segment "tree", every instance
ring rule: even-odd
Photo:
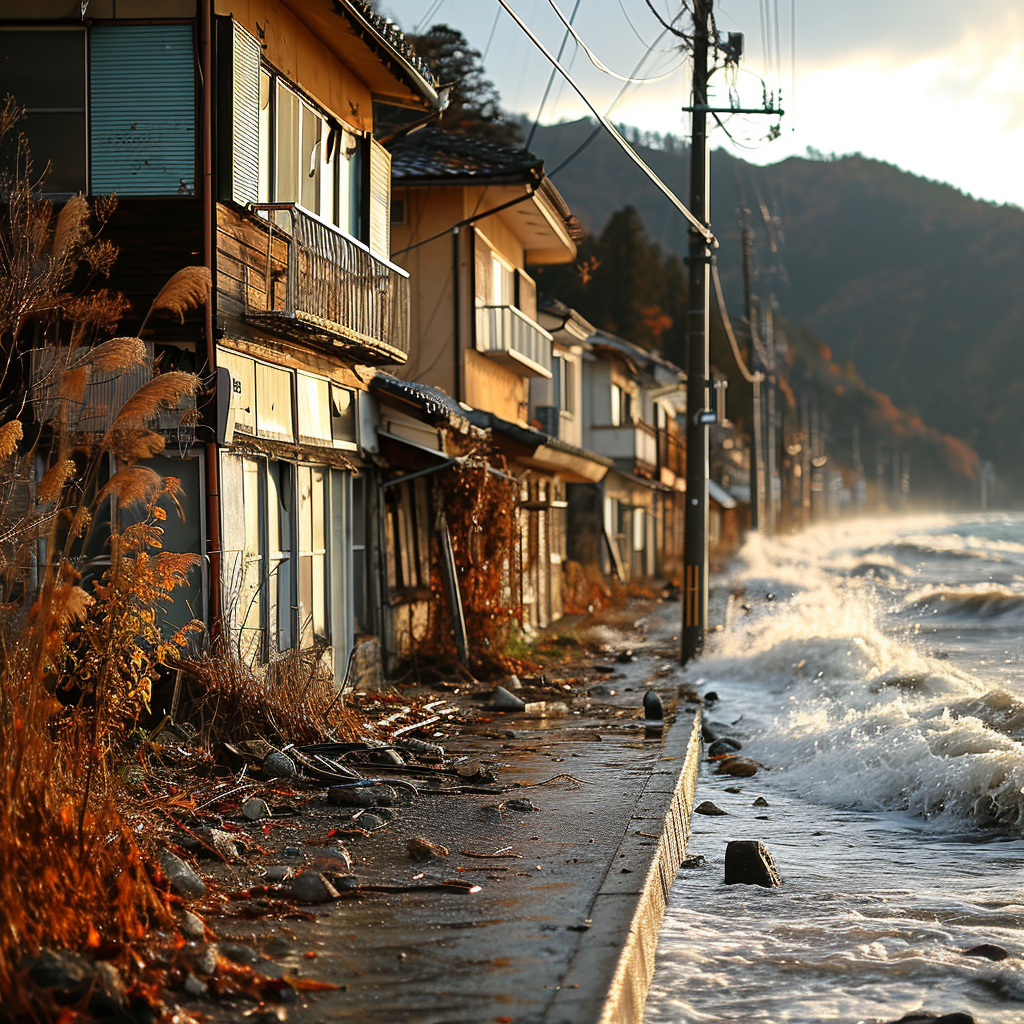
[[[447,130],[466,134],[503,146],[519,148],[522,144],[521,132],[501,105],[500,93],[486,75],[480,51],[471,47],[462,32],[445,24],[436,24],[423,35],[409,37],[417,53],[427,61],[439,83],[452,86],[450,105],[443,115],[441,126]]]

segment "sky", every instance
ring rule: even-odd
[[[745,54],[733,83],[722,69],[712,76],[713,103],[728,106],[731,87],[744,107],[760,106],[765,88],[786,111],[782,118],[733,116],[711,134],[711,144],[762,165],[794,155],[862,153],[932,179],[947,182],[978,199],[1024,205],[1024,0],[714,0],[718,30],[745,34]],[[572,37],[564,44],[563,63],[595,106],[615,122],[682,136],[688,133],[689,66],[675,39],[664,31],[645,0],[510,0],[511,5],[554,54],[566,35],[554,6],[568,19],[578,2],[573,28],[605,70],[598,69]],[[471,45],[484,53],[487,73],[500,90],[505,108],[536,118],[550,73],[550,64],[494,0],[381,0],[380,7],[410,33],[443,21],[464,31]],[[542,124],[583,117],[589,111],[558,75],[540,114]],[[649,0],[667,21],[679,12],[679,0]],[[609,73],[652,81],[626,85]],[[769,137],[776,122],[781,131],[775,140]]]

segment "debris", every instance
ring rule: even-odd
[[[541,810],[528,799],[521,798],[506,800],[502,806],[508,809],[524,813],[529,813]]]
[[[694,812],[704,815],[713,816],[720,816],[727,815],[728,812],[720,808],[711,801],[704,801],[694,808]]]
[[[522,683],[517,674],[511,674],[502,681],[502,686],[509,691],[519,690],[522,689]]]
[[[329,788],[327,794],[328,802],[334,805],[365,808],[381,806],[388,807],[396,803],[397,795],[393,787],[382,785],[343,784]]]
[[[757,885],[765,887],[777,887],[783,884],[770,853],[761,841],[732,841],[727,844],[725,863],[725,884],[740,884]]]
[[[288,886],[288,894],[297,901],[310,904],[322,903],[337,900],[340,894],[336,888],[320,873],[314,870],[307,870],[298,874],[291,879]]]
[[[241,811],[243,817],[250,821],[256,821],[265,819],[271,817],[272,813],[268,804],[261,798],[253,797],[242,804]]]
[[[707,691],[704,695],[703,699],[705,704],[715,703],[719,701],[719,696],[716,691]]]
[[[127,1010],[128,1002],[124,984],[117,969],[103,961],[93,962],[68,950],[44,948],[29,969],[29,977],[39,988],[49,991],[57,1002],[65,1004],[79,1003],[86,998],[89,1011],[106,1015],[121,1015]]]
[[[702,854],[684,859],[680,864],[680,869],[697,869],[707,867],[707,860]]]
[[[263,877],[268,883],[275,884],[286,881],[294,875],[296,869],[288,866],[278,865],[268,867],[264,870]]]
[[[484,853],[474,852],[467,849],[459,850],[460,855],[481,859],[503,859],[507,858],[514,859],[523,859],[522,855],[509,852],[513,847],[504,847],[492,853]]]
[[[159,858],[161,867],[170,884],[171,891],[177,895],[197,897],[206,894],[206,885],[192,867],[168,850],[163,850]]]
[[[753,805],[755,807],[768,807],[769,805],[768,801],[763,797],[759,796],[754,800]]]
[[[413,837],[408,840],[407,847],[409,855],[413,860],[424,861],[440,858],[447,858],[450,852],[448,848],[420,837]]]
[[[304,851],[310,866],[318,870],[323,870],[327,869],[346,872],[352,869],[352,861],[348,850],[342,846],[338,845],[330,847],[307,847]]]
[[[186,972],[182,987],[183,991],[192,998],[205,998],[208,994],[208,990],[206,984],[190,972]]]
[[[495,687],[490,703],[490,707],[496,710],[515,712],[520,712],[524,711],[526,707],[526,703],[502,686]]]
[[[280,751],[272,750],[263,759],[261,766],[263,773],[269,778],[293,778],[297,773],[295,762],[287,755]]]
[[[625,649],[616,656],[616,662],[622,664],[627,664],[634,661],[635,657],[632,649]]]
[[[569,714],[569,707],[563,702],[558,701],[554,702],[548,701],[535,701],[524,704],[523,710],[528,717],[554,717],[565,716]]]
[[[371,812],[366,812],[359,815],[353,822],[358,822],[359,826],[369,831],[376,829],[384,825],[384,820]]]

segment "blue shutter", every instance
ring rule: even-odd
[[[120,195],[191,195],[195,193],[196,132],[195,127],[195,57],[192,25],[99,26],[92,30],[90,41],[91,190],[94,195],[117,191]]]

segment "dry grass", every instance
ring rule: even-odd
[[[264,739],[276,745],[314,743],[332,737],[340,741],[358,740],[360,719],[338,699],[332,674],[315,650],[292,652],[263,670],[247,666],[225,647],[213,655],[196,660],[177,659],[171,667],[181,671],[182,691],[178,719],[192,724],[199,732],[201,739],[208,744],[241,739]]]
[[[211,287],[211,276],[207,267],[185,267],[173,275],[160,291],[154,300],[147,315],[147,321],[152,314],[159,311],[171,313],[183,323],[187,312],[203,306],[207,301]]]

